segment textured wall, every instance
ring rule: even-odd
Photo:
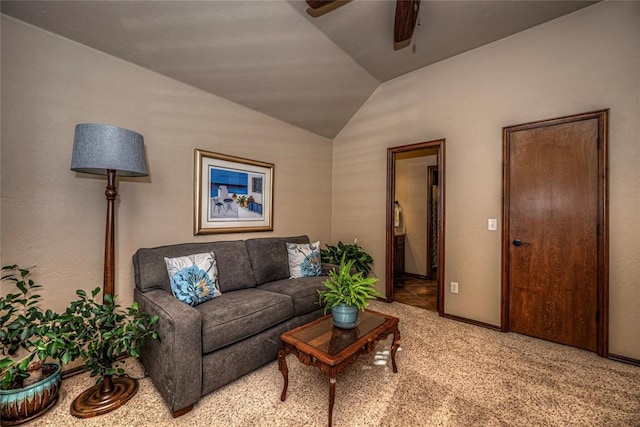
[[[1,252],[1,262],[37,266],[36,278],[46,286],[42,293],[48,306],[62,310],[78,288],[91,289],[102,284],[106,204],[104,193],[106,182],[104,177],[76,173],[69,170],[75,123],[101,122],[135,130],[144,135],[148,159],[149,177],[119,180],[116,208],[116,291],[127,305],[133,298],[132,255],[138,248],[191,241],[229,240],[260,236],[302,234],[324,241],[329,240],[331,223],[331,141],[107,55],[3,16],[2,35]],[[194,148],[275,163],[274,233],[192,236]]]
[[[427,276],[427,222],[428,182],[428,166],[437,165],[437,156],[432,155],[403,159],[399,155],[396,161],[396,180],[395,184],[396,198],[400,203],[402,210],[402,225],[406,228],[405,245],[405,272]]]
[[[640,359],[640,270],[637,265],[640,254],[640,160],[639,156],[640,78],[640,2],[603,2],[499,41],[422,69],[383,84],[369,99],[334,141],[333,164],[333,240],[359,237],[361,244],[376,259],[375,274],[384,278],[385,229],[386,148],[446,137],[446,191],[445,282],[459,281],[459,294],[445,293],[445,312],[496,325],[500,324],[501,233],[487,231],[487,218],[501,218],[502,200],[502,128],[506,126],[606,108],[611,108],[610,135],[610,352]]]

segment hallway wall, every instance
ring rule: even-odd
[[[406,228],[405,245],[405,272],[423,276],[427,276],[427,231],[428,175],[428,167],[437,165],[437,155],[407,158],[401,154],[396,158],[396,198],[400,203],[402,210],[402,226]]]

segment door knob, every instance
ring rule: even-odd
[[[523,242],[519,239],[514,239],[512,242],[513,245],[518,247],[519,246],[527,246],[531,244],[527,242]]]

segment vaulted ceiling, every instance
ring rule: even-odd
[[[422,1],[412,43],[407,48],[393,51],[394,0],[355,0],[316,19],[306,14],[307,4],[303,1],[263,0],[207,1],[4,1],[0,3],[2,13],[225,98],[328,138],[334,138],[378,86],[385,81],[513,34],[595,3],[591,1],[477,1]]]

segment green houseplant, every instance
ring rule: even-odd
[[[101,290],[98,286],[91,293],[90,298],[83,289],[76,291],[79,299],[72,302],[62,317],[73,325],[79,345],[79,355],[85,362],[84,371],[90,371],[90,377],[98,376],[95,386],[85,391],[72,402],[71,414],[77,417],[86,418],[109,412],[127,402],[137,391],[137,380],[124,376],[125,372],[121,365],[121,356],[139,357],[141,347],[148,338],[159,339],[155,327],[159,319],[157,315],[152,317],[139,311],[139,307],[136,301],[125,311],[116,302],[116,297],[109,294],[103,294],[104,302],[100,303],[95,300]],[[125,388],[130,391],[104,406],[96,406],[95,402],[114,394]]]
[[[320,250],[322,262],[330,264],[339,265],[343,257],[346,261],[353,260],[353,268],[367,277],[372,271],[371,266],[373,262],[373,258],[358,245],[357,239],[355,239],[353,244],[344,244],[343,242],[339,241],[337,246],[329,245],[327,243],[327,249]]]
[[[319,304],[324,306],[324,311],[325,315],[330,309],[332,313],[334,324],[339,327],[347,329],[355,327],[357,319],[358,311],[363,311],[369,304],[370,300],[384,296],[375,289],[376,278],[365,277],[363,273],[359,271],[352,273],[355,261],[353,260],[345,260],[344,258],[340,260],[339,268],[329,270],[329,278],[323,282],[325,288],[318,291],[319,295]]]
[[[76,344],[76,336],[73,328],[62,320],[58,314],[50,310],[43,311],[39,306],[40,295],[33,293],[42,287],[32,280],[30,270],[16,265],[9,265],[2,268],[2,282],[12,284],[16,290],[0,297],[0,420],[2,425],[17,425],[42,415],[56,403],[61,382],[61,366],[56,360],[67,363],[79,356],[79,348]],[[27,405],[26,400],[30,394],[32,403]],[[53,361],[44,363],[48,358]]]
[[[134,302],[125,312],[115,301],[116,297],[104,294],[104,303],[97,302],[96,298],[101,290],[98,286],[92,292],[90,298],[83,289],[76,291],[79,299],[72,302],[63,315],[63,319],[73,324],[77,334],[77,340],[80,344],[79,355],[85,362],[84,371],[90,371],[90,377],[100,376],[97,380],[97,384],[101,384],[105,377],[125,374],[124,370],[117,363],[122,355],[140,357],[139,347],[149,338],[157,339],[158,335],[154,328],[159,320],[158,316],[150,317],[144,313],[140,313],[138,303]]]
[[[34,283],[30,276],[29,269],[22,269],[15,265],[3,267],[2,281],[12,282],[19,291],[0,298],[0,342],[2,346],[0,364],[2,385],[0,406],[2,425],[16,425],[34,418],[45,412],[56,402],[61,381],[59,364],[46,363],[40,370],[37,365],[48,358],[67,363],[78,358],[85,360],[84,371],[90,371],[92,376],[101,375],[96,382],[102,391],[114,389],[112,375],[124,375],[124,370],[115,363],[121,355],[138,357],[140,347],[148,337],[158,339],[154,328],[158,321],[158,316],[151,317],[140,312],[135,302],[125,311],[121,310],[111,295],[105,294],[103,304],[95,300],[101,289],[96,287],[89,298],[84,290],[75,291],[79,299],[71,303],[64,313],[59,314],[49,310],[44,311],[38,306],[40,295],[32,293],[42,286]],[[55,383],[42,390],[42,400],[47,406],[34,410],[18,399],[24,399],[25,380],[29,381],[30,377],[42,375],[38,371],[47,373],[53,369],[51,376]]]

